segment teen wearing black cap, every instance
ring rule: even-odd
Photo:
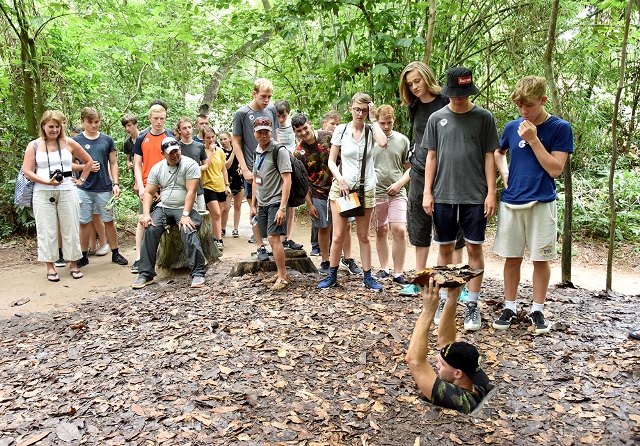
[[[422,393],[435,405],[456,410],[467,414],[474,410],[486,395],[489,379],[480,366],[480,355],[475,347],[465,342],[456,342],[456,331],[455,316],[458,296],[462,288],[449,288],[438,328],[438,340],[440,351],[437,366],[437,373],[427,360],[429,332],[439,303],[439,285],[435,285],[432,278],[428,286],[421,288],[424,308],[415,325],[406,358],[410,371]]]
[[[423,208],[428,215],[433,215],[434,230],[434,241],[439,244],[438,266],[451,263],[459,228],[463,231],[469,259],[468,263],[472,268],[484,269],[483,246],[487,222],[495,214],[497,205],[496,186],[496,172],[494,151],[500,147],[495,120],[491,112],[471,102],[470,97],[480,92],[474,84],[471,70],[464,68],[451,68],[447,74],[447,83],[440,93],[450,98],[450,103],[432,114],[428,120],[422,146],[428,149],[425,171],[425,185],[423,199]],[[471,280],[468,285],[468,301],[464,322],[464,329],[475,331],[481,329],[481,317],[477,303],[482,281],[482,275]],[[442,295],[440,309],[446,296]],[[435,315],[438,321],[440,312]]]

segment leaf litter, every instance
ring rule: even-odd
[[[416,320],[422,308],[419,299],[400,300],[387,282],[383,293],[365,291],[358,277],[340,276],[340,286],[326,291],[317,291],[315,278],[291,272],[293,283],[286,291],[272,292],[262,284],[263,275],[228,278],[228,265],[218,263],[209,268],[206,287],[194,291],[184,279],[87,301],[70,310],[17,316],[0,324],[0,446],[77,444],[98,445],[355,445],[484,444],[529,445],[638,444],[640,440],[640,345],[625,334],[637,321],[637,296],[612,296],[605,301],[596,293],[581,289],[551,287],[545,311],[553,326],[550,336],[533,336],[524,317],[510,329],[499,333],[489,327],[502,310],[502,283],[485,278],[481,299],[483,330],[467,333],[460,329],[457,338],[477,345],[484,358],[484,369],[499,388],[474,416],[434,407],[421,399],[403,358]],[[519,304],[531,303],[531,285],[521,285]],[[431,346],[435,346],[437,332],[431,331]],[[464,308],[458,307],[458,328]]]

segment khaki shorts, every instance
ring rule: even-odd
[[[375,208],[375,189],[368,190],[370,191],[365,191],[364,198],[364,208]],[[339,184],[335,181],[333,181],[332,186],[329,193],[329,200],[334,201],[340,197],[340,191]]]
[[[537,202],[529,208],[512,209],[505,202],[500,202],[498,213],[497,231],[493,247],[493,252],[503,257],[512,258],[524,257],[525,247],[529,250],[531,261],[550,261],[556,259],[557,217],[557,206],[555,201],[546,203]]]

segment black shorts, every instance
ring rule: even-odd
[[[209,189],[203,188],[203,191],[205,203],[208,203],[212,201],[225,202],[226,200],[226,193],[224,192],[217,192]]]
[[[407,226],[410,243],[415,246],[420,247],[428,247],[431,245],[432,225],[432,217],[425,212],[421,201],[409,199],[407,206]]]
[[[238,193],[242,190],[243,190],[243,180],[242,176],[238,175],[233,175],[229,174],[229,180],[230,186],[229,186],[232,193],[232,195],[236,195]]]
[[[467,242],[474,244],[482,244],[485,240],[485,236],[487,220],[484,216],[484,204],[456,205],[436,203],[434,207],[434,239],[436,243],[445,244],[449,244],[456,243],[460,235],[460,230],[464,231],[464,237]]]

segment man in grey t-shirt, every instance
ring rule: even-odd
[[[484,269],[483,245],[485,237],[486,223],[496,213],[496,172],[494,151],[500,147],[495,120],[490,112],[472,103],[469,97],[480,92],[473,83],[471,70],[464,68],[451,68],[447,74],[447,84],[440,93],[449,98],[451,103],[429,116],[422,145],[428,149],[425,171],[425,182],[423,208],[428,215],[432,215],[435,229],[434,240],[439,245],[438,265],[445,265],[451,263],[458,231],[462,228],[467,248],[470,266],[477,269]],[[477,303],[482,281],[482,275],[471,280],[468,285],[468,301],[464,323],[465,330],[480,330],[481,318]],[[439,320],[447,295],[443,289],[439,307],[434,320]]]
[[[271,129],[272,123],[269,119],[263,117],[255,120],[254,125],[254,132],[258,143],[253,168],[253,190],[254,194],[250,202],[251,206],[250,217],[257,216],[259,232],[257,256],[259,260],[268,260],[268,255],[262,240],[266,235],[271,246],[277,269],[277,273],[272,290],[282,290],[291,282],[286,270],[286,261],[281,236],[286,234],[287,207],[291,186],[291,174],[292,170],[289,151],[271,138],[272,133]]]
[[[165,137],[161,145],[164,159],[153,166],[149,174],[143,197],[143,212],[140,218],[140,224],[145,228],[142,240],[139,267],[139,277],[131,287],[135,289],[142,288],[152,282],[155,275],[156,256],[161,237],[167,226],[177,224],[179,228],[192,277],[191,287],[200,287],[204,286],[205,259],[198,233],[201,223],[201,218],[194,206],[200,175],[199,165],[190,158],[181,156],[180,145],[174,137]],[[151,205],[158,188],[160,188],[160,203],[152,212]]]
[[[269,104],[273,93],[273,85],[268,79],[260,78],[255,81],[252,92],[253,100],[248,104],[238,110],[234,115],[232,135],[232,146],[244,178],[244,185],[246,197],[249,202],[252,196],[253,166],[256,148],[258,144],[254,134],[254,121],[261,117],[266,117],[272,124],[272,137],[279,142],[277,130],[278,126],[277,114],[274,106]],[[259,237],[259,231],[255,225],[253,229],[253,236],[250,242],[254,243]]]

